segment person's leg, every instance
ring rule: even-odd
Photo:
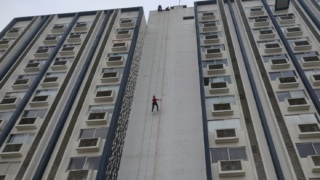
[[[155,105],[156,104],[152,103],[152,113],[153,111]]]
[[[156,102],[155,104],[157,107],[157,111],[159,111],[158,108],[158,104]]]

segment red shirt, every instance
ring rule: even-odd
[[[153,103],[157,103],[157,99],[158,100],[160,99],[153,98],[152,101]]]

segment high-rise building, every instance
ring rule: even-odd
[[[316,0],[215,0],[194,2],[194,8],[183,5],[173,6],[168,9],[150,11],[147,24],[142,7],[127,8],[15,18],[0,34],[0,180],[116,180],[176,180],[181,179],[198,180],[320,180],[320,101],[320,2]],[[154,100],[159,103],[153,107]]]

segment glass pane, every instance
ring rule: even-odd
[[[105,68],[105,70],[104,68],[102,72],[104,73],[113,72],[115,70],[112,68]]]
[[[282,76],[285,77],[289,77],[296,76],[294,72],[295,71],[285,71],[287,72],[282,72]]]
[[[3,118],[9,121],[11,117],[13,114],[13,112],[6,112],[2,118]]]
[[[31,111],[25,110],[22,116],[23,117],[29,117],[27,118],[31,117],[35,117],[35,116],[37,112],[37,110],[29,110]]]
[[[88,157],[84,167],[84,169],[89,169],[98,170],[99,164],[101,157]]]
[[[314,89],[315,94],[316,94],[318,99],[320,99],[320,89]]]
[[[208,131],[214,133],[214,130],[217,129],[224,129],[224,124],[223,120],[218,120],[216,121],[208,121]]]
[[[234,96],[222,96],[221,99],[221,103],[232,103],[234,106],[236,104]]]
[[[317,119],[315,115],[316,114],[301,114],[300,117],[302,122],[305,123],[318,123]]]
[[[95,130],[96,129],[83,129],[82,131],[81,129],[80,135],[80,139],[91,138],[94,136]]]
[[[285,99],[286,98],[291,98],[290,93],[288,92],[278,92],[276,93],[278,98],[279,102],[283,102]]]
[[[89,112],[93,113],[97,112],[101,112],[103,106],[90,106],[89,108]]]
[[[287,124],[288,127],[292,127],[296,124],[301,124],[302,122],[299,115],[291,115],[289,116],[285,116],[285,120]]]
[[[306,55],[303,53],[296,53],[295,56],[297,59],[298,60],[302,59],[300,58]]]
[[[234,160],[241,159],[245,161],[247,161],[247,157],[245,148],[243,147],[239,147],[241,148],[229,148],[229,152],[230,160]]]
[[[71,170],[83,169],[85,161],[86,161],[86,157],[81,157],[83,158],[71,158],[70,164],[68,169]]]
[[[35,134],[29,134],[27,137],[27,138],[25,142],[27,144],[31,144],[34,138]]]
[[[0,175],[5,174],[5,172],[9,164],[10,163],[0,163]]]
[[[227,119],[229,120],[224,120],[225,129],[226,128],[236,128],[237,130],[241,130],[240,120],[238,119]]]
[[[114,90],[117,94],[118,93],[120,86],[118,85],[109,85],[108,89],[110,90]]]
[[[109,112],[107,113],[112,114],[114,109],[114,105],[103,105],[102,113],[103,112]]]
[[[213,97],[209,98],[206,98],[206,107],[211,107],[212,104],[220,103],[220,98],[218,97]]]
[[[212,77],[214,78],[210,78],[210,82],[223,82],[224,81],[224,77]]]
[[[305,158],[309,155],[316,155],[315,151],[311,143],[305,143],[301,144],[297,143],[296,145],[301,158]]]
[[[303,90],[301,91],[291,91],[290,94],[292,98],[306,97],[306,95],[304,91]]]
[[[100,129],[96,129],[96,131],[94,137],[101,137],[101,139],[106,139],[108,131],[108,128],[102,128]]]
[[[315,149],[317,154],[320,155],[320,143],[313,143],[313,145]]]
[[[37,111],[36,117],[39,117],[43,119],[45,117],[47,110],[48,109],[41,109]]]
[[[23,143],[25,139],[26,139],[25,134],[14,134],[16,135],[11,135],[8,143]]]
[[[124,68],[116,68],[115,67],[114,72],[120,72],[118,73],[123,74],[124,70]]]
[[[308,78],[312,75],[317,73],[313,70],[304,70],[305,76]]]
[[[231,81],[231,77],[229,76],[224,76],[224,81],[228,82],[228,84],[229,84],[233,83]]]
[[[226,64],[224,65],[228,66],[228,62],[225,58],[224,60],[217,60],[215,61],[217,65],[218,64]]]
[[[227,148],[219,148],[217,149],[211,149],[212,163],[216,163],[220,160],[229,160]]]
[[[215,64],[215,61],[205,61],[201,64],[203,64],[203,68],[207,68],[207,65]]]
[[[51,97],[55,97],[56,94],[58,90],[56,89],[54,90],[48,90],[47,94],[53,96]]]
[[[13,162],[15,163],[10,163],[10,164],[6,172],[6,174],[11,175],[16,175],[17,172],[20,166],[20,162]]]
[[[264,56],[262,57],[265,63],[268,63],[270,61],[268,60],[274,59],[274,56]]]
[[[272,81],[276,80],[277,77],[282,77],[282,76],[280,72],[276,72],[274,73],[269,73],[270,78]]]

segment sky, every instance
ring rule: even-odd
[[[35,16],[40,15],[55,14],[84,11],[97,10],[110,9],[130,7],[143,6],[146,18],[148,18],[149,11],[156,10],[158,5],[161,4],[163,8],[170,6],[174,6],[179,4],[179,0],[163,0],[159,1],[149,0],[1,0],[0,11],[0,32],[14,17]],[[193,8],[194,0],[180,0],[181,5],[186,5]]]

